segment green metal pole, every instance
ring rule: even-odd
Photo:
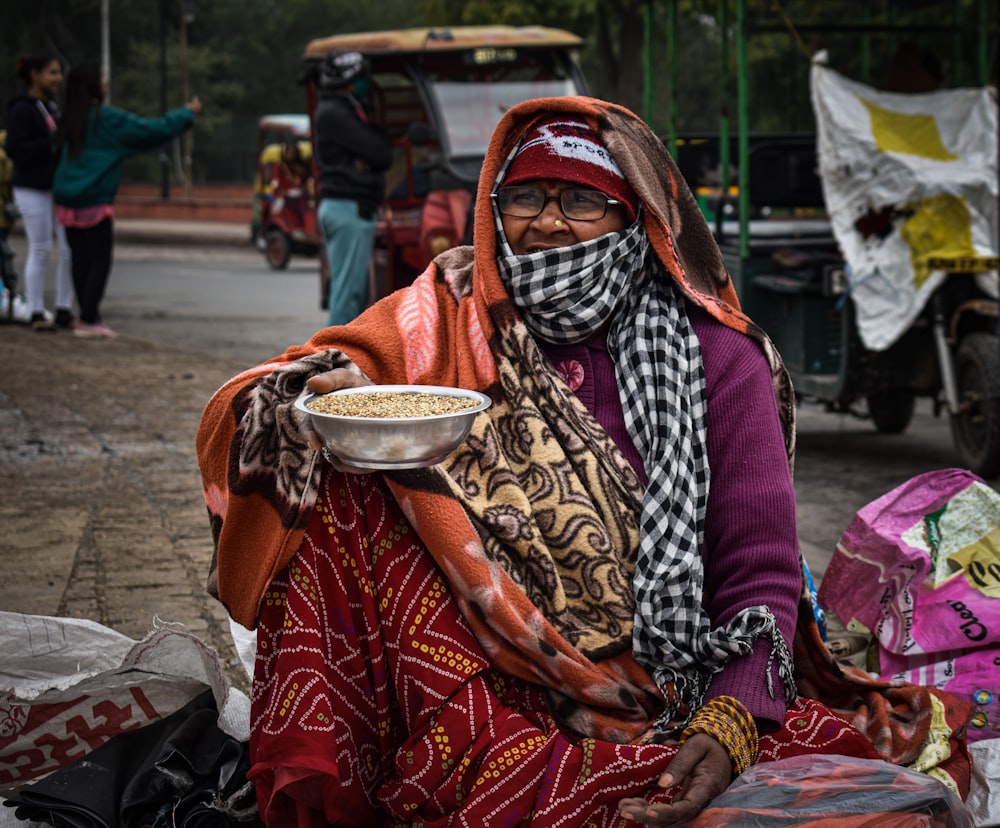
[[[871,72],[871,33],[868,29],[872,20],[871,4],[870,0],[865,1],[863,9],[863,21],[866,29],[862,32],[861,79],[864,84],[870,84]]]
[[[721,192],[716,213],[717,226],[721,232],[725,203],[730,185],[730,118],[729,114],[730,102],[729,90],[730,78],[729,33],[729,0],[720,0],[719,23],[721,33],[720,48],[721,77],[720,94],[719,143],[720,183]]]
[[[897,19],[896,12],[896,6],[890,1],[888,5],[887,21],[889,26],[888,37],[888,46],[889,44],[888,54],[895,54],[898,47],[898,40],[896,30]]]
[[[987,36],[987,13],[986,0],[979,0],[978,5],[978,54],[977,66],[978,82],[980,86],[985,86],[989,83],[987,63],[987,47],[988,43]],[[997,126],[997,185],[1000,189],[1000,122]],[[998,211],[996,232],[1000,238],[1000,211]]]
[[[652,0],[646,0],[643,9],[644,43],[644,54],[643,58],[644,70],[644,100],[643,104],[645,121],[653,129],[653,100],[652,45],[652,30],[653,26],[652,15]]]
[[[986,0],[979,0],[978,5],[978,56],[977,65],[978,85],[983,86],[988,84],[987,69],[988,57],[988,25]]]
[[[668,140],[668,149],[672,157],[676,158],[677,142],[678,84],[679,78],[679,61],[677,52],[678,4],[679,0],[670,0],[668,10],[667,33],[667,44],[670,70],[669,75],[670,94],[668,115],[669,119],[667,132]]]
[[[738,180],[739,194],[740,253],[742,259],[749,259],[749,150],[748,77],[746,0],[737,0],[737,114],[739,137],[738,152],[739,176]]]
[[[959,86],[964,85],[964,75],[962,55],[962,19],[961,0],[953,0],[952,27],[952,47],[953,53],[952,64],[955,68],[956,75],[954,79],[954,85]]]

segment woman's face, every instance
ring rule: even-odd
[[[59,60],[53,60],[41,69],[32,72],[32,80],[31,91],[35,97],[54,99],[63,81],[63,74]]]
[[[501,214],[502,225],[509,244],[516,256],[548,249],[569,246],[590,240],[605,234],[625,229],[628,225],[627,213],[621,205],[609,205],[603,218],[593,221],[582,221],[569,219],[562,213],[558,200],[549,200],[539,215],[532,218],[520,218]],[[556,180],[536,180],[524,184],[541,188],[549,195],[559,195],[564,189],[579,188],[579,184]]]

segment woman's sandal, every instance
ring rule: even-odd
[[[57,328],[54,322],[50,320],[42,313],[32,313],[30,324],[33,330],[39,332],[55,332]]]

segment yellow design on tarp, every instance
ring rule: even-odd
[[[948,563],[955,571],[963,571],[964,576],[970,587],[979,591],[985,596],[991,598],[1000,598],[1000,527],[997,527],[974,543],[948,556]]]
[[[919,288],[934,269],[931,265],[931,259],[977,257],[972,241],[971,216],[968,204],[963,197],[950,194],[940,194],[904,204],[900,211],[905,217],[899,229],[900,236],[909,248],[915,286]]]
[[[953,730],[948,726],[946,712],[943,702],[936,696],[931,695],[932,713],[931,725],[925,742],[916,760],[907,767],[932,776],[947,786],[954,794],[959,795],[957,785],[950,775],[940,769],[940,765],[950,758],[952,752],[948,741]]]
[[[860,97],[870,116],[872,133],[879,151],[899,153],[918,156],[939,161],[950,161],[959,160],[957,156],[948,151],[943,142],[934,116],[929,114],[910,114],[893,111]]]

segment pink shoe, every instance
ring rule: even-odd
[[[72,325],[73,331],[76,336],[88,338],[113,338],[118,335],[102,321],[95,323],[87,323],[78,319],[73,321]]]

